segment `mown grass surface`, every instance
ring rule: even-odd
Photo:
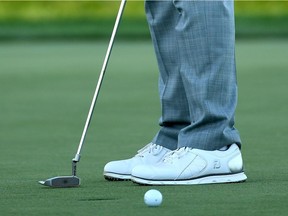
[[[237,43],[237,58],[239,93],[239,103],[236,117],[237,127],[241,132],[243,143],[243,153],[248,181],[242,184],[157,187],[164,196],[163,205],[158,208],[147,208],[143,202],[143,195],[150,187],[137,186],[129,182],[108,182],[103,179],[102,172],[104,164],[111,160],[130,157],[140,148],[147,143],[158,129],[159,105],[157,93],[157,69],[151,41],[126,42],[117,40],[115,45],[107,72],[82,154],[82,159],[78,166],[78,173],[82,180],[82,184],[79,188],[67,189],[50,189],[37,184],[37,181],[59,175],[71,175],[71,160],[77,148],[108,41],[82,42],[27,42],[1,43],[0,58],[0,87],[1,109],[0,115],[1,177],[0,181],[1,195],[1,215],[121,215],[125,216],[150,215],[222,215],[253,215],[257,216],[286,215],[288,210],[286,203],[288,197],[287,182],[287,138],[287,76],[287,40],[244,40]]]

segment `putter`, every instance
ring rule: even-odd
[[[39,181],[39,183],[46,186],[58,188],[75,187],[80,186],[80,179],[76,175],[77,162],[81,161],[80,160],[80,155],[83,144],[84,143],[87,132],[93,113],[94,109],[99,93],[105,73],[107,66],[111,53],[115,38],[121,18],[126,4],[126,0],[121,0],[121,2],[112,33],[108,47],[106,53],[102,67],[94,94],[90,107],[84,128],[82,134],[78,148],[77,152],[72,160],[72,175],[70,176],[59,176],[53,177],[43,181]]]

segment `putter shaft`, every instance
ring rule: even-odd
[[[84,143],[88,128],[90,124],[94,109],[99,93],[102,83],[106,70],[107,66],[111,53],[115,39],[115,38],[123,12],[126,4],[126,0],[121,0],[120,8],[119,9],[114,26],[110,40],[106,53],[102,67],[98,80],[98,81],[93,97],[88,114],[84,128],[82,134],[78,148],[75,158],[78,158],[77,154],[78,155],[80,160],[80,155],[83,144]]]
[[[111,53],[115,38],[121,18],[126,4],[126,0],[121,0],[120,8],[119,9],[114,26],[113,30],[107,50],[101,71],[99,76],[98,81],[93,97],[88,114],[77,151],[74,158],[72,160],[72,176],[60,176],[51,178],[44,181],[39,181],[39,183],[46,186],[55,187],[75,187],[80,185],[80,180],[76,175],[77,168],[77,164],[80,160],[80,154],[87,132],[88,128],[90,124],[94,109],[99,93],[100,89],[105,73],[107,66]]]

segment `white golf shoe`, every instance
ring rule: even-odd
[[[247,178],[243,171],[243,160],[239,148],[236,144],[232,144],[227,150],[223,151],[218,150],[214,151],[207,151],[185,147],[172,151],[165,156],[163,160],[156,164],[136,166],[132,171],[132,175],[131,180],[136,183],[140,184],[155,185],[176,185],[199,184],[221,183],[244,182]]]
[[[155,164],[162,160],[163,160],[164,155],[172,151],[168,149],[159,145],[157,145],[153,143],[150,143],[143,148],[139,150],[135,156],[129,159],[124,160],[112,161],[106,164],[104,168],[104,172],[103,174],[105,179],[114,181],[125,180],[130,180],[131,178],[131,172],[134,167],[141,165],[150,165]]]

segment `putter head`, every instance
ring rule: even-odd
[[[60,188],[74,187],[78,187],[80,184],[80,178],[79,178],[76,176],[58,176],[56,177],[50,178],[44,181],[39,181],[40,184],[51,187]]]

